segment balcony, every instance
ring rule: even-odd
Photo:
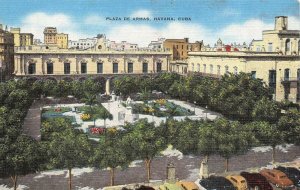
[[[281,83],[285,83],[296,82],[300,82],[300,77],[283,77],[285,78],[281,78]]]

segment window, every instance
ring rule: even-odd
[[[268,43],[268,52],[272,52],[273,51],[272,44],[273,43]]]
[[[213,74],[213,65],[210,65],[210,74]]]
[[[148,73],[148,63],[143,63],[143,73]]]
[[[297,80],[300,80],[300,69],[298,69],[297,72]]]
[[[238,68],[236,67],[234,67],[234,75],[237,75],[238,73]]]
[[[97,65],[97,73],[103,73],[103,63],[98,62]]]
[[[286,42],[285,46],[286,52],[289,52],[290,50],[290,39],[287,39]]]
[[[70,74],[70,63],[66,62],[65,64],[64,62],[64,74]]]
[[[53,74],[53,63],[47,63],[47,74]]]
[[[217,74],[220,75],[221,73],[221,66],[219,64],[217,67]]]
[[[287,81],[289,80],[290,71],[291,70],[287,68],[287,69],[284,70],[284,80]]]
[[[298,55],[300,52],[300,39],[298,42]]]
[[[257,46],[256,49],[257,52],[260,52],[260,46]]]
[[[158,62],[157,63],[157,72],[161,72],[162,70],[162,63]]]
[[[81,72],[82,74],[86,74],[87,72],[87,63],[81,63]]]
[[[113,63],[113,73],[118,73],[118,63]]]
[[[128,73],[133,73],[133,63],[128,63]]]
[[[35,74],[36,72],[36,64],[34,63],[29,63],[28,70],[28,74]]]
[[[200,72],[200,64],[197,64],[197,72]]]
[[[176,49],[178,49],[178,45],[176,45]]]
[[[206,64],[203,65],[204,69],[203,67],[203,72],[206,73]]]
[[[182,50],[184,48],[182,44]]]
[[[251,76],[254,80],[256,77],[256,71],[251,71]]]
[[[194,63],[192,63],[192,71],[194,71]]]
[[[270,70],[269,73],[269,83],[275,83],[276,81],[276,71],[274,70]]]

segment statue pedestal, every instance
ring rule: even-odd
[[[199,178],[201,179],[208,178],[209,177],[208,170],[208,166],[206,161],[202,161],[201,164],[199,174]]]

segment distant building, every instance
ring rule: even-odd
[[[33,39],[33,45],[42,45],[43,44],[41,40],[39,39]]]
[[[73,41],[69,40],[68,44],[68,48],[71,49],[77,49],[84,50],[94,48],[97,42],[97,38],[87,38],[85,39],[80,39],[77,41]]]
[[[57,33],[57,31],[56,27],[46,27],[44,30],[44,43],[47,45],[55,45],[62,49],[67,49],[68,47],[68,34],[61,33]]]
[[[33,39],[34,35],[31,33],[21,33],[21,29],[19,28],[12,28],[11,26],[10,31],[14,36],[14,46],[17,47],[29,46],[33,45]]]
[[[156,41],[150,41],[152,42],[148,45],[148,49],[153,50],[159,50],[164,48],[163,45],[164,40],[165,42],[165,38],[160,38]]]
[[[68,34],[60,33],[59,32],[56,36],[56,44],[57,44],[59,48],[63,49],[67,49],[68,47]]]
[[[254,40],[251,42],[250,49],[251,51],[262,52],[278,52],[285,55],[295,55],[293,54],[299,55],[300,49],[300,31],[298,30],[288,30],[288,17],[284,16],[279,16],[275,17],[275,26],[274,30],[267,30],[263,31],[262,38],[262,40]]]
[[[241,51],[249,51],[248,45],[247,45],[245,41],[243,44],[237,44],[236,42],[229,44],[231,45],[227,44],[224,44],[220,38],[219,38],[217,42],[215,43],[213,47],[208,46],[210,45],[204,46],[202,51],[224,51],[228,52]]]
[[[185,39],[165,39],[163,43],[164,50],[165,48],[168,52],[168,50],[172,52],[172,56],[173,60],[182,60],[187,59],[189,50],[190,51],[200,51],[204,42],[197,41],[194,43],[190,43],[188,38],[183,38]]]
[[[136,50],[138,50],[138,46],[137,44],[133,44],[126,41],[121,41],[123,42],[118,43],[114,41],[109,41],[108,49],[109,48],[111,50],[122,51],[133,50],[131,51]]]
[[[2,24],[0,24],[0,82],[10,78],[14,70],[14,35],[11,33],[7,31],[7,26],[5,30],[4,31]]]

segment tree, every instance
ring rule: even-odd
[[[176,142],[173,146],[184,154],[196,154],[197,152],[197,144],[199,136],[198,135],[198,128],[197,121],[187,120],[183,121],[182,120],[177,136],[174,138],[177,138]]]
[[[280,118],[278,122],[278,128],[280,131],[283,137],[284,142],[289,143],[293,143],[297,145],[299,145],[300,143],[300,112],[295,109],[293,109],[288,111],[281,117]]]
[[[216,129],[218,133],[216,134],[218,141],[218,154],[224,158],[225,158],[225,172],[227,172],[229,167],[229,160],[232,156],[246,153],[252,146],[255,141],[255,139],[252,134],[247,131],[247,129],[242,126],[239,122],[235,121],[229,121],[225,119],[220,119],[215,121]]]
[[[266,121],[271,123],[275,123],[278,121],[280,113],[280,110],[275,101],[271,100],[270,100],[266,97],[264,97],[256,103],[254,109],[253,107],[252,116],[253,118],[258,121]]]
[[[67,168],[69,173],[69,177],[68,181],[69,185],[69,190],[73,189],[72,188],[72,169],[75,167],[82,167],[88,165],[89,158],[91,153],[91,145],[87,136],[87,135],[77,131],[71,128],[69,128],[60,133],[54,132],[49,143],[49,149],[48,153],[50,158],[50,165],[54,168]]]
[[[17,188],[17,184],[18,176],[33,173],[39,170],[40,166],[44,161],[44,155],[39,145],[35,140],[30,137],[23,135],[19,135],[16,139],[12,139],[7,136],[5,138],[1,138],[1,144],[0,142],[1,151],[0,176],[5,177],[9,176],[13,182],[14,190],[18,189]]]
[[[250,124],[249,123],[250,128],[256,133],[254,133],[257,140],[259,141],[260,145],[264,145],[271,146],[272,148],[272,163],[276,162],[275,161],[275,152],[276,146],[281,144],[285,141],[283,141],[283,136],[284,138],[282,131],[280,131],[279,126],[276,124],[271,124],[267,122],[254,122]]]
[[[97,168],[105,168],[109,167],[111,176],[110,185],[112,186],[114,185],[115,177],[115,171],[117,167],[127,167],[130,163],[132,161],[132,156],[126,147],[125,143],[123,142],[122,135],[123,135],[121,131],[114,130],[110,130],[108,129],[105,133],[105,137],[100,138],[98,145],[95,151],[94,156],[92,160],[93,165]]]
[[[100,107],[98,107],[96,111],[97,115],[100,118],[104,120],[104,127],[106,127],[106,121],[107,119],[111,120],[113,119],[113,115],[109,112],[102,106]]]
[[[161,133],[160,134],[161,130],[159,128],[154,126],[154,123],[150,123],[145,119],[143,119],[133,124],[129,124],[124,126],[125,130],[126,130],[126,134],[124,138],[125,143],[130,147],[129,150],[132,150],[132,154],[139,158],[144,160],[147,172],[147,178],[148,182],[150,181],[151,177],[151,162],[154,157],[161,151],[165,149],[167,146]]]
[[[206,156],[205,157],[206,164],[208,161],[208,159],[210,155],[215,153],[218,152],[218,134],[217,127],[211,122],[203,121],[199,121],[200,125],[198,128],[198,135],[197,152],[198,154]]]

